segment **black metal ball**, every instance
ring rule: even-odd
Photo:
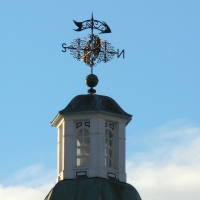
[[[93,74],[88,74],[90,75],[86,76],[85,82],[88,87],[95,87],[98,83],[98,77],[97,76]]]

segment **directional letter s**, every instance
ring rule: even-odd
[[[62,47],[64,50],[62,50],[62,52],[66,52],[67,46],[66,48],[66,43],[64,43],[63,42]]]

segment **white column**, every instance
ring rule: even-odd
[[[75,142],[74,140],[75,136],[74,129],[74,121],[72,120],[66,120],[65,123],[64,136],[63,134],[64,144],[64,157],[63,155],[64,163],[64,178],[68,179],[72,179],[73,177],[73,173],[75,154]]]
[[[62,164],[63,158],[62,160],[63,152],[63,124],[61,123],[58,128],[58,135],[57,135],[58,137],[57,142],[58,140],[57,147],[57,182],[62,179],[61,174],[63,167],[62,169]]]
[[[104,133],[105,127],[105,120],[100,118],[91,118],[90,121],[90,164],[89,173],[89,177],[95,177],[100,176],[99,171],[99,169],[103,166],[104,160],[104,146],[102,143],[102,138]]]
[[[118,177],[120,181],[125,182],[126,182],[125,164],[126,159],[125,150],[125,124],[123,123],[117,123],[116,126],[116,137],[117,135],[115,146],[115,158],[116,160],[115,165],[118,171]]]

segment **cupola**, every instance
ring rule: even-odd
[[[93,94],[86,95],[79,95],[72,99],[70,103],[64,109],[59,112],[52,122],[52,125],[57,128],[58,142],[57,146],[58,152],[57,175],[57,181],[65,179],[75,179],[81,177],[93,177],[110,178],[118,180],[122,182],[126,182],[125,163],[125,128],[131,119],[131,115],[126,113],[112,98],[105,96]]]

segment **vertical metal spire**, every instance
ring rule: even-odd
[[[94,47],[93,34],[94,22],[93,13],[92,11],[91,24],[91,50],[93,50]],[[93,61],[94,55],[93,57],[94,52],[92,51],[91,56],[91,61],[90,65],[91,69],[91,74],[93,74],[93,73],[94,59]]]

